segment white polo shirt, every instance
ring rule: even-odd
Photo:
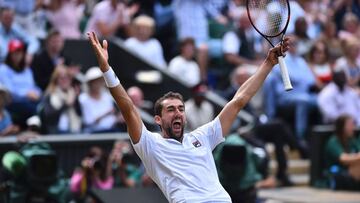
[[[169,139],[163,138],[160,134],[149,132],[143,124],[140,141],[133,147],[143,162],[148,174],[157,184],[170,203],[227,203],[231,202],[231,198],[221,185],[219,181],[215,163],[213,158],[212,151],[218,144],[224,141],[220,121],[218,117],[211,122],[189,133],[185,133],[182,144],[174,139]]]

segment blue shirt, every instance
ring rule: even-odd
[[[3,110],[3,116],[0,120],[0,132],[4,131],[7,127],[11,125],[12,123],[11,117],[7,110]]]
[[[40,90],[37,86],[36,87],[31,68],[28,67],[24,68],[24,70],[20,72],[15,71],[7,65],[6,64],[2,64],[1,66],[0,64],[0,83],[1,83],[7,88],[11,95],[13,101],[17,101],[21,100],[25,98],[29,91],[34,91],[38,93],[40,96],[41,92]]]
[[[9,31],[6,31],[3,25],[0,22],[0,61],[4,61],[5,57],[7,56],[8,50],[8,43],[13,39],[18,39],[22,41],[27,44],[27,53],[32,54],[33,54],[39,50],[40,44],[38,40],[33,36],[29,34],[19,25],[15,23],[13,23]]]

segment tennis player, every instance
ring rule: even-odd
[[[284,54],[288,49],[289,43],[289,38],[285,39],[283,44],[270,49],[265,60],[253,76],[246,81],[238,90],[234,97],[222,110],[214,120],[189,133],[184,134],[184,127],[186,123],[184,100],[179,93],[169,92],[155,102],[155,121],[161,128],[161,134],[151,132],[146,129],[136,108],[129,97],[112,69],[108,63],[108,44],[106,40],[100,43],[94,32],[90,32],[88,37],[96,55],[101,70],[107,86],[121,111],[127,125],[127,129],[136,152],[144,163],[147,172],[159,187],[169,202],[174,203],[184,202],[193,203],[228,203],[232,200],[220,183],[212,154],[212,150],[220,143],[224,141],[224,137],[227,135],[232,124],[238,113],[254,95],[261,86],[266,77],[272,69],[274,65],[278,63],[278,56]]]

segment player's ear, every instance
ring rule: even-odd
[[[161,117],[159,115],[155,115],[154,119],[156,124],[161,125],[162,125]]]

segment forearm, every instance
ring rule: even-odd
[[[353,154],[343,153],[340,157],[340,162],[344,165],[349,166],[357,164],[360,164],[360,153]]]
[[[272,69],[273,65],[269,61],[265,60],[261,66],[258,69],[255,74],[250,77],[237,91],[233,99],[234,100],[235,100],[239,109],[243,108],[256,93],[259,90],[267,76],[270,72]]]

